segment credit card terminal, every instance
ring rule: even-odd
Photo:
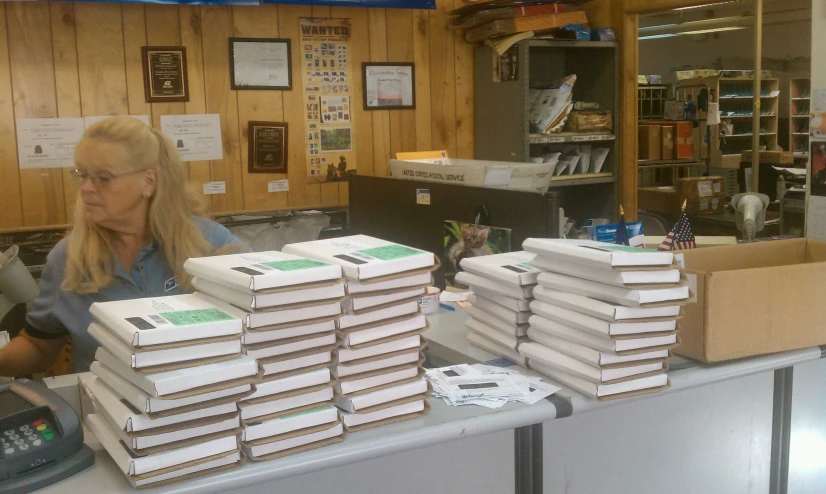
[[[15,494],[40,488],[72,475],[94,463],[94,454],[83,442],[83,430],[78,416],[68,403],[42,384],[26,379],[19,379],[0,386],[0,494]]]

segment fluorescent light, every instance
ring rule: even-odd
[[[712,28],[705,30],[700,30],[684,32],[680,33],[682,35],[690,35],[711,33],[740,30],[746,28],[742,26],[732,26],[730,27],[724,27]]]
[[[671,9],[677,11],[687,10],[694,9],[709,7],[715,7],[721,5],[733,3],[737,3],[738,0],[728,0],[730,1],[711,3],[694,6],[683,7]]]
[[[678,35],[674,34],[660,34],[656,35],[644,36],[638,38],[638,40],[646,40],[655,39],[666,38],[675,37]]]

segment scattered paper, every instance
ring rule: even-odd
[[[222,138],[219,114],[194,114],[192,115],[161,115],[161,130],[172,142],[180,155],[183,161],[223,160]]]
[[[499,408],[510,402],[517,402],[531,405],[557,392],[560,388],[541,381],[541,377],[524,376],[519,370],[504,368],[489,364],[463,364],[435,369],[427,369],[426,375],[433,389],[433,396],[441,398],[450,406],[468,405],[476,405],[492,409]]]
[[[18,156],[19,168],[24,169],[49,168],[74,168],[74,151],[84,132],[84,120],[80,118],[33,118],[29,119],[18,119],[16,123]]]
[[[268,193],[283,192],[289,192],[289,182],[286,178],[282,180],[272,181],[268,182]]]
[[[440,295],[440,302],[453,302],[466,301],[472,293],[472,291],[450,292],[442,291]]]

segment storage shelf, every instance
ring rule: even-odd
[[[572,175],[556,176],[551,179],[551,188],[568,186],[585,185],[607,183],[613,183],[615,180],[614,174],[609,172],[607,173],[596,173]]]
[[[687,158],[685,159],[678,159],[656,160],[642,159],[638,160],[638,164],[642,166],[671,165],[689,165],[700,164],[705,165],[706,163],[693,158]]]
[[[809,136],[809,133],[807,132],[795,132],[791,134],[795,136]]]
[[[572,142],[583,142],[606,141],[615,140],[617,135],[611,134],[587,134],[565,133],[557,133],[552,135],[538,134],[531,134],[529,137],[529,144],[536,144],[563,143]]]
[[[751,115],[721,115],[720,118],[723,119],[751,119],[753,118],[753,114]],[[777,115],[773,113],[771,114],[761,114],[760,117],[761,118],[776,117]]]
[[[618,42],[585,41],[550,39],[540,39],[530,39],[528,42],[528,46],[533,47],[572,48],[599,48],[616,47]]]
[[[810,97],[795,97],[791,99],[794,101],[806,101],[810,100]]]
[[[807,118],[807,119],[811,116],[807,115],[792,115],[792,118]]]
[[[750,100],[754,99],[753,96],[722,96],[721,95],[720,100]],[[760,97],[762,98],[760,99],[776,99],[780,97],[778,96],[774,96],[764,95]]]
[[[732,134],[734,135],[721,136],[722,139],[722,137],[729,138],[739,138],[752,137],[754,133],[748,133],[744,134]],[[778,135],[775,133],[761,133],[760,136],[773,136]]]

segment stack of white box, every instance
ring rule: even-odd
[[[343,412],[343,423],[351,432],[421,416],[427,413],[429,390],[422,366],[424,359],[422,351],[427,343],[421,334],[428,328],[426,317],[420,314],[418,301],[425,293],[426,286],[432,283],[431,271],[436,268],[434,254],[366,236],[349,237],[286,245],[282,251],[340,265],[346,274],[349,294],[345,303],[346,313],[337,321],[342,337],[333,371],[336,377],[336,404]]]
[[[592,398],[604,400],[655,392],[668,388],[667,363],[670,349],[677,345],[681,307],[689,298],[689,291],[673,261],[671,252],[656,252],[588,241],[549,239],[527,239],[522,247],[537,255],[532,264],[545,271],[537,277],[538,285],[533,292],[535,299],[530,305],[533,314],[527,334],[531,342],[520,345],[518,352],[528,360],[528,366]]]
[[[541,271],[531,264],[536,255],[526,252],[520,251],[509,253],[467,258],[463,259],[460,264],[463,270],[456,275],[455,281],[470,287],[473,293],[469,300],[473,306],[466,308],[468,316],[465,323],[469,330],[468,338],[471,343],[492,353],[525,366],[527,360],[518,353],[519,346],[527,340],[528,321],[532,314],[530,307],[537,278]]]
[[[86,422],[132,484],[137,487],[156,486],[238,466],[242,460],[237,438],[240,426],[237,402],[252,392],[258,368],[255,360],[241,354],[241,321],[193,294],[92,304],[90,312],[97,321],[89,326],[89,333],[101,344],[90,370],[96,375],[85,383],[94,401],[96,413],[87,416]]]
[[[196,295],[242,320],[244,331],[241,340],[244,354],[258,361],[261,376],[255,384],[255,392],[239,401],[243,452],[252,460],[269,460],[342,441],[346,434],[334,401],[336,381],[330,370],[339,339],[335,323],[341,315],[345,292],[340,266],[277,252],[260,252],[188,260],[184,267],[193,278]]]

